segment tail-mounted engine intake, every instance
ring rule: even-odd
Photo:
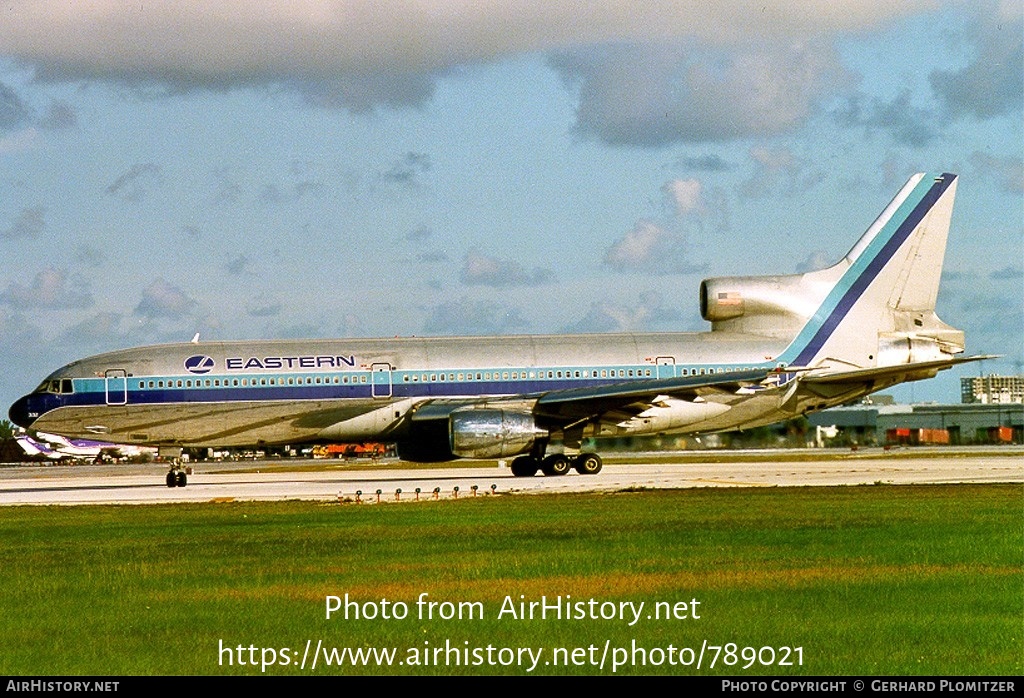
[[[828,291],[830,270],[805,274],[770,276],[720,277],[705,279],[700,286],[700,310],[703,318],[713,323],[713,331],[724,330],[788,336],[802,325],[813,313]]]
[[[468,408],[452,411],[449,421],[451,452],[459,457],[476,458],[506,457],[521,454],[529,451],[537,439],[548,436],[548,432],[538,427],[532,413],[492,408]]]

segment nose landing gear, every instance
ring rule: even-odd
[[[187,484],[187,476],[185,470],[182,469],[180,465],[176,463],[170,469],[166,476],[166,486],[170,488],[177,487],[185,487]]]

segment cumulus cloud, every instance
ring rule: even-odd
[[[72,326],[62,333],[60,341],[66,344],[89,346],[105,345],[123,336],[123,332],[121,324],[122,318],[120,314],[108,312],[100,312]]]
[[[631,230],[609,247],[604,256],[604,263],[617,271],[662,274],[684,274],[702,272],[707,266],[690,262],[692,247],[689,241],[693,234],[706,234],[710,229],[723,230],[726,226],[727,206],[719,190],[708,191],[699,179],[671,179],[661,187],[662,201],[662,214],[655,219],[647,218],[640,219]]]
[[[380,174],[380,178],[382,182],[410,187],[416,187],[420,176],[431,170],[431,161],[429,155],[415,152],[408,152],[388,169]]]
[[[212,173],[214,178],[213,191],[209,198],[209,202],[214,205],[228,205],[236,203],[241,197],[243,192],[242,186],[237,180],[232,172],[227,167],[218,167]]]
[[[795,269],[795,273],[805,273],[824,269],[831,265],[833,261],[827,252],[820,250],[815,250],[810,253],[805,260],[798,264]]]
[[[39,122],[39,127],[46,130],[51,131],[73,128],[77,125],[77,115],[73,107],[67,103],[62,101],[54,101],[50,106],[45,114]]]
[[[904,90],[889,103],[877,98],[868,99],[865,95],[857,95],[848,99],[845,106],[836,111],[834,115],[840,125],[848,127],[861,127],[869,134],[879,131],[887,132],[896,143],[913,147],[922,147],[930,143],[938,134],[935,125],[937,121],[936,116],[933,112],[913,104],[909,90]]]
[[[593,303],[583,318],[577,322],[564,328],[563,332],[610,332],[659,331],[663,330],[678,331],[683,328],[685,317],[677,307],[665,305],[663,297],[656,292],[642,292],[630,303],[625,305],[605,300]]]
[[[956,117],[971,116],[981,119],[1007,114],[1019,116],[1024,96],[1024,71],[1020,70],[1024,62],[1024,19],[1018,2],[982,3],[977,23],[970,32],[969,39],[975,48],[975,59],[962,69],[954,71],[935,70],[929,77],[931,86],[950,114]]]
[[[599,46],[562,54],[552,59],[552,65],[569,82],[579,87],[576,129],[581,135],[611,144],[652,147],[659,147],[678,142],[708,142],[780,134],[802,124],[815,110],[818,103],[848,79],[833,48],[823,43],[792,43],[754,47],[740,46],[727,51],[685,41],[668,44]]]
[[[276,299],[266,298],[256,299],[247,309],[247,313],[253,317],[273,317],[278,316],[283,308],[282,303]]]
[[[86,281],[78,277],[70,277],[66,271],[49,268],[36,274],[30,287],[13,281],[0,296],[0,301],[18,309],[84,309],[92,306],[94,302]]]
[[[45,216],[46,208],[41,206],[23,208],[15,218],[9,227],[0,231],[0,238],[9,240],[34,237],[38,236],[45,227]]]
[[[15,132],[8,136],[0,138],[0,154],[27,151],[35,148],[40,140],[40,135],[39,130],[34,127],[29,127]]]
[[[697,273],[706,269],[705,265],[698,265],[689,261],[689,245],[685,235],[677,231],[672,231],[649,220],[640,220],[636,226],[607,250],[603,262],[619,272],[635,271],[660,274],[676,273],[680,274]]]
[[[25,347],[34,346],[39,346],[42,341],[42,334],[39,328],[29,322],[21,312],[15,312],[6,307],[0,307],[0,349],[15,357],[24,357],[30,353],[25,351]]]
[[[711,172],[722,172],[730,170],[732,166],[718,155],[710,154],[699,156],[682,156],[677,158],[674,162],[674,166],[688,171]]]
[[[463,283],[469,285],[481,285],[494,287],[517,286],[534,286],[551,281],[552,275],[549,270],[538,268],[529,273],[518,263],[512,260],[503,259],[487,256],[472,249],[466,256],[460,278]]]
[[[429,226],[421,225],[400,237],[404,241],[413,243],[417,243],[425,241],[433,235],[433,231]]]
[[[240,275],[251,272],[250,268],[253,261],[249,256],[242,254],[228,261],[225,265],[226,271],[231,275]]]
[[[508,307],[495,302],[481,299],[463,298],[444,303],[434,308],[424,325],[424,331],[430,334],[453,335],[497,335],[521,330],[527,326],[518,309]]]
[[[703,186],[699,180],[695,179],[680,180],[676,179],[668,182],[662,187],[662,191],[674,207],[675,215],[683,215],[700,210],[703,206]]]
[[[433,94],[433,77],[455,67],[528,52],[558,50],[612,42],[625,43],[688,37],[714,44],[767,40],[779,42],[871,27],[932,5],[931,0],[911,0],[900,3],[868,3],[852,0],[808,4],[802,0],[779,0],[752,12],[744,0],[662,2],[645,0],[625,4],[617,0],[593,0],[582,13],[578,3],[561,0],[530,0],[514,3],[481,3],[470,0],[399,4],[360,0],[272,0],[260,4],[259,13],[243,0],[223,0],[213,4],[199,0],[154,0],[138,11],[126,11],[117,3],[35,0],[6,7],[0,29],[0,45],[15,59],[34,68],[37,79],[58,81],[103,80],[141,86],[161,85],[169,92],[260,85],[282,85],[295,88],[313,102],[360,111],[380,106],[420,105]]]
[[[738,186],[739,194],[746,198],[762,198],[776,193],[797,194],[806,191],[824,180],[824,172],[813,166],[804,158],[800,157],[790,149],[785,147],[767,147],[759,146],[750,149],[749,153],[754,169],[750,177]]]
[[[0,82],[0,129],[11,130],[26,125],[31,118],[33,112],[23,101],[14,89]]]
[[[157,278],[152,284],[143,291],[143,297],[133,312],[149,319],[161,318],[178,319],[186,316],[197,307],[197,302],[179,288],[169,283],[162,278]]]
[[[106,194],[127,201],[139,201],[146,195],[153,186],[161,182],[161,170],[159,166],[153,163],[137,163],[114,180],[105,190]]]
[[[297,201],[306,196],[315,196],[323,192],[327,187],[311,172],[317,168],[313,163],[298,161],[290,163],[289,170],[289,182],[281,184],[275,183],[269,183],[263,186],[259,192],[258,197],[261,202],[267,204],[277,204]]]

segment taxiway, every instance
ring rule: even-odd
[[[489,496],[522,493],[597,492],[650,488],[831,486],[875,484],[997,483],[1024,482],[1024,460],[1020,451],[974,452],[966,449],[956,455],[867,453],[855,456],[847,454],[807,461],[786,452],[755,462],[665,462],[665,455],[635,456],[629,464],[610,462],[598,476],[580,476],[516,478],[501,463],[478,467],[412,468],[395,462],[395,467],[372,466],[359,471],[350,466],[335,470],[327,461],[308,471],[312,462],[278,461],[233,464],[201,463],[194,465],[187,488],[167,488],[163,481],[163,466],[23,466],[0,468],[0,505],[63,505],[246,501],[292,499],[376,503]]]

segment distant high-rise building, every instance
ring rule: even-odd
[[[961,377],[961,385],[962,403],[969,404],[973,403],[992,404],[1024,403],[1024,375],[1012,376],[1005,376],[990,375],[978,377]]]

